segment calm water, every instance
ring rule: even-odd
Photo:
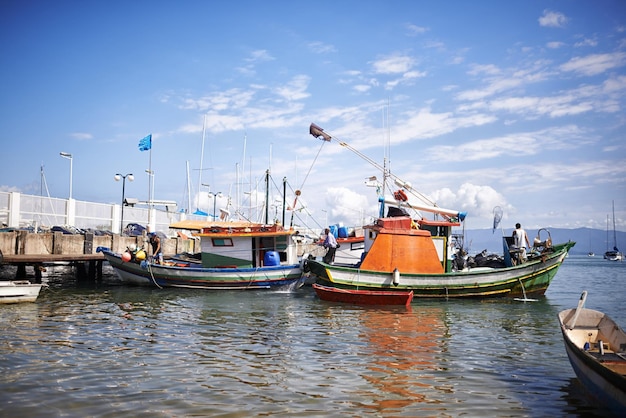
[[[536,302],[492,301],[414,301],[411,308],[365,308],[319,301],[310,287],[291,292],[212,292],[189,290],[163,290],[115,285],[115,277],[108,269],[103,286],[79,287],[68,279],[73,276],[69,267],[53,267],[44,274],[50,285],[34,304],[0,306],[0,416],[47,417],[163,417],[204,416],[237,417],[264,416],[306,417],[495,416],[520,417],[603,416],[607,413],[587,399],[567,360],[556,316],[561,309],[575,307],[583,289],[589,291],[586,307],[603,310],[626,327],[626,263],[615,263],[596,258],[571,256],[565,261],[545,297]]]

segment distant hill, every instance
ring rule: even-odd
[[[598,256],[602,256],[607,249],[607,234],[606,230],[593,229],[587,228],[568,229],[558,228],[548,228],[553,242],[558,243],[570,241],[575,241],[576,245],[571,249],[570,253],[574,255],[587,254],[591,251]],[[493,234],[491,229],[465,230],[465,247],[469,249],[470,254],[478,253],[486,249],[490,253],[502,253],[502,231],[498,229]],[[621,252],[625,252],[626,248],[626,232],[617,231],[617,245]],[[537,236],[537,230],[527,229],[527,233],[532,246],[533,239]],[[613,245],[613,232],[610,230],[608,248],[612,249]],[[541,239],[545,240],[547,236],[546,231],[541,231]],[[510,228],[505,230],[505,234],[509,235],[513,232]]]

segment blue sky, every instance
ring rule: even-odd
[[[238,1],[228,2],[206,1],[25,1],[4,1],[0,4],[1,106],[0,140],[4,157],[0,169],[0,189],[40,195],[42,164],[51,197],[67,198],[69,193],[69,161],[58,154],[65,151],[73,155],[73,198],[80,200],[114,203],[121,201],[121,184],[113,179],[116,173],[134,173],[135,181],[126,183],[126,197],[149,199],[149,166],[154,172],[154,199],[177,201],[182,208],[188,207],[187,182],[191,181],[192,210],[213,211],[209,191],[231,196],[231,203],[249,208],[248,193],[263,188],[263,173],[269,168],[279,189],[286,176],[290,201],[298,188],[302,193],[297,208],[304,222],[355,224],[377,213],[376,191],[364,185],[366,179],[381,172],[335,142],[323,143],[307,134],[311,121],[382,165],[385,157],[392,171],[445,208],[467,211],[466,228],[490,228],[495,205],[504,208],[503,226],[510,229],[516,221],[527,227],[604,228],[614,199],[617,228],[626,231],[626,3],[622,1],[344,1]],[[153,134],[152,152],[139,152],[138,141],[149,133]],[[217,200],[217,207],[226,205],[226,197]]]

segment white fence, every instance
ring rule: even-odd
[[[18,192],[0,192],[0,223],[4,226],[18,228],[47,228],[58,225],[68,225],[82,229],[94,229],[110,231],[114,233],[120,233],[120,226],[130,223],[137,223],[145,226],[150,225],[152,231],[162,231],[168,234],[170,224],[186,218],[201,218],[176,211],[176,207],[145,207],[122,206],[118,204],[107,204],[55,198],[22,194]]]

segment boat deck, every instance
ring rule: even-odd
[[[597,350],[588,351],[588,353],[596,359],[606,367],[617,373],[621,375],[626,376],[626,353],[617,353],[610,351],[605,350],[603,355]]]

